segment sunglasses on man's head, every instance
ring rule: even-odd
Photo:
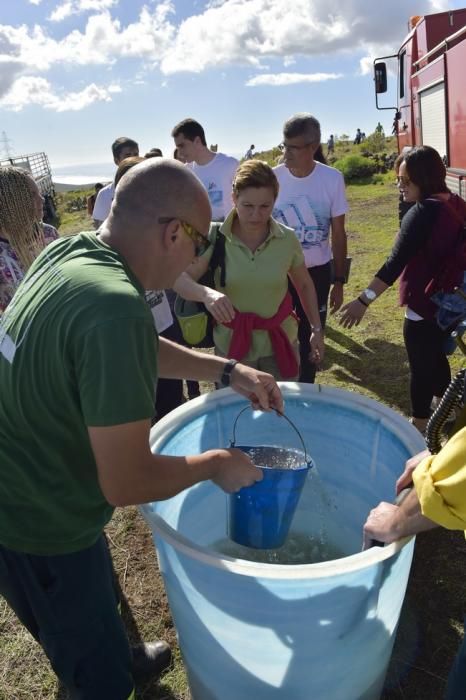
[[[193,241],[195,248],[195,256],[198,257],[204,254],[211,244],[209,239],[204,236],[191,225],[183,220],[179,219],[180,223],[185,234]],[[174,220],[178,217],[159,217],[158,222],[162,224],[167,224]]]

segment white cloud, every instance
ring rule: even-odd
[[[431,0],[432,10],[430,11],[434,12],[438,12],[445,11],[449,9],[450,3],[446,0]]]
[[[171,2],[165,1],[158,4],[152,12],[144,6],[137,21],[122,28],[119,20],[112,18],[109,12],[93,15],[87,21],[84,32],[73,30],[60,40],[55,40],[39,25],[30,28],[25,25],[15,26],[0,25],[0,56],[2,52],[1,41],[8,42],[10,55],[14,48],[17,56],[34,70],[45,71],[57,63],[75,65],[93,65],[110,64],[119,58],[132,57],[148,60],[152,63],[159,61],[166,52],[175,35],[175,28],[169,21],[169,16],[174,10]]]
[[[62,4],[58,5],[49,17],[49,20],[55,22],[59,22],[71,15],[78,14],[88,11],[99,12],[109,9],[116,4],[117,0],[66,0]]]
[[[266,66],[273,58],[282,59],[285,69],[300,57],[312,58],[357,52],[361,59],[361,71],[369,71],[372,56],[395,52],[407,30],[407,13],[405,0],[388,0],[369,10],[366,0],[294,0],[292,8],[282,0],[212,0],[200,10],[201,2],[195,2],[190,5],[193,15],[178,23],[173,0],[152,0],[142,7],[136,20],[125,25],[110,11],[118,6],[118,0],[59,0],[52,14],[55,22],[78,13],[91,12],[82,30],[75,29],[57,38],[47,29],[39,25],[0,25],[0,58],[2,65],[0,96],[15,86],[18,80],[27,74],[31,80],[56,65],[67,67],[110,65],[129,57],[139,60],[136,70],[158,68],[166,76],[179,72],[199,73],[213,67],[224,69],[233,65],[249,66],[271,75],[273,71]],[[443,10],[448,0],[418,0],[417,13]],[[294,80],[293,73],[284,73],[269,79],[269,84]],[[257,84],[268,79],[263,75],[251,79]],[[28,0],[39,5],[43,0]]]
[[[14,81],[26,70],[27,66],[19,60],[5,56],[0,56],[0,98],[7,93]]]
[[[81,12],[89,10],[96,11],[101,11],[107,9],[116,4],[119,0],[78,0],[77,4]]]
[[[63,96],[56,96],[46,107],[58,112],[69,111],[77,111],[81,110],[95,102],[100,101],[110,102],[111,98],[109,90],[93,83],[81,91],[68,93]]]
[[[49,21],[59,22],[72,14],[73,14],[73,6],[72,2],[66,2],[54,8],[56,9],[50,14]]]
[[[22,61],[39,70],[47,70],[53,63],[84,64],[108,64],[129,56],[141,59],[160,68],[166,75],[182,71],[199,72],[214,66],[247,65],[264,69],[264,62],[274,57],[283,58],[286,67],[298,56],[312,57],[352,50],[368,52],[369,46],[377,52],[380,45],[387,44],[395,51],[407,27],[406,5],[401,0],[379,3],[376,11],[368,11],[366,0],[294,0],[292,13],[284,0],[217,0],[176,25],[174,2],[166,0],[143,6],[137,20],[124,26],[108,11],[118,0],[66,0],[54,9],[53,17],[57,20],[78,12],[91,11],[100,13],[89,16],[84,31],[73,30],[57,41],[40,26],[5,26],[0,29],[18,48]],[[430,11],[447,0],[418,0],[417,12]]]
[[[375,45],[374,36],[378,44],[389,43],[395,50],[405,32],[407,17],[406,3],[401,0],[379,3],[376,9],[368,10],[367,0],[306,0],[294,0],[292,8],[282,0],[226,0],[222,3],[213,2],[201,13],[185,19],[178,28],[175,42],[171,45],[161,61],[161,70],[167,74],[183,71],[200,72],[208,68],[232,64],[261,66],[264,58],[299,56],[311,57],[353,50],[365,51],[368,44]],[[429,12],[439,0],[418,0],[417,12]]]
[[[246,82],[246,86],[253,87],[262,85],[279,86],[302,83],[312,83],[338,79],[343,77],[343,74],[329,73],[316,73],[312,74],[292,73],[279,73],[277,74],[261,74],[254,77]]]
[[[121,88],[116,85],[112,85],[107,88],[98,86],[93,83],[87,86],[81,91],[58,94],[54,91],[49,81],[41,77],[24,76],[16,80],[10,90],[0,101],[0,106],[16,112],[21,111],[25,106],[33,104],[58,112],[81,110],[95,102],[111,102],[111,93],[120,92]]]

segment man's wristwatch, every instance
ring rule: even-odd
[[[335,276],[333,280],[333,283],[341,283],[342,285],[346,283],[346,280],[344,276]]]
[[[368,304],[372,303],[377,297],[377,296],[376,292],[369,288],[366,288],[362,293],[367,301]]]
[[[226,387],[230,385],[231,378],[231,374],[238,361],[233,359],[229,359],[226,363],[223,368],[222,374],[220,380],[222,385]]]

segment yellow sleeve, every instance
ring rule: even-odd
[[[421,506],[422,514],[445,528],[455,530],[466,530],[466,428],[463,428],[452,437],[438,455],[428,457],[420,463],[413,473],[414,484]]]

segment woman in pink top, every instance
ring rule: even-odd
[[[43,200],[36,182],[28,172],[15,167],[0,168],[0,315],[10,302],[19,284],[33,261],[49,242],[59,237],[55,227],[42,223],[43,207]]]

